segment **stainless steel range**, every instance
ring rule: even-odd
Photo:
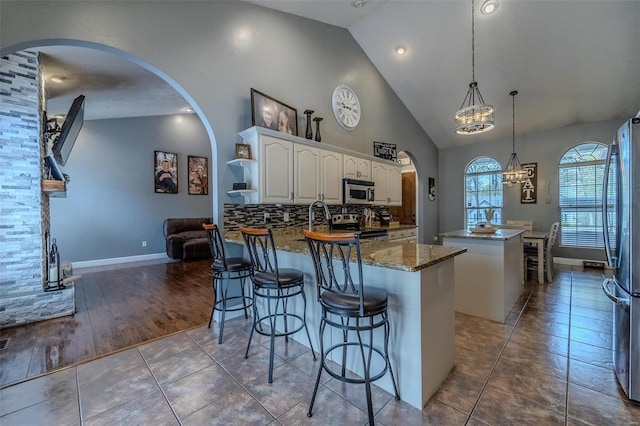
[[[330,226],[331,230],[350,230],[358,232],[360,235],[361,239],[377,239],[384,240],[387,236],[389,231],[382,229],[375,229],[365,228],[361,226],[361,217],[359,214],[347,213],[335,214],[331,216]]]

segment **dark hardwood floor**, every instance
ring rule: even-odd
[[[64,367],[111,353],[143,342],[162,337],[207,323],[211,310],[212,297],[210,259],[184,262],[149,262],[88,269],[73,271],[83,276],[75,284],[76,314],[55,319],[0,330],[1,339],[9,339],[6,348],[0,351],[0,387]]]

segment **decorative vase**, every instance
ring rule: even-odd
[[[316,130],[315,141],[321,142],[320,126],[320,122],[324,119],[321,117],[316,117],[312,120],[316,122]]]
[[[305,137],[308,139],[312,139],[313,137],[311,123],[311,116],[314,112],[314,110],[310,110],[308,109],[303,112],[307,116],[306,129]]]
[[[494,216],[494,211],[496,210],[492,209],[494,208],[484,209],[485,220],[486,218],[485,227],[486,228],[490,228],[491,226],[491,222]]]

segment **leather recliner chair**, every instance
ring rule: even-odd
[[[199,218],[169,218],[164,221],[163,230],[166,243],[166,253],[172,259],[178,259],[185,260],[192,259],[211,258],[211,254],[208,243],[207,232],[202,226],[203,223],[212,224],[212,218],[201,217]]]

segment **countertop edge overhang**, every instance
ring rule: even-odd
[[[445,238],[475,239],[480,240],[484,240],[505,241],[523,234],[526,231],[519,229],[497,229],[495,233],[490,234],[482,233],[474,233],[467,229],[462,229],[448,232],[440,233],[440,237]]]
[[[466,248],[410,243],[381,241],[375,240],[361,240],[361,253],[363,264],[367,265],[411,272],[416,272],[466,252]],[[273,233],[276,250],[309,255],[309,251],[301,229],[297,232],[289,230],[283,232],[273,229]],[[237,231],[228,231],[224,233],[226,242],[245,245],[241,233]]]

